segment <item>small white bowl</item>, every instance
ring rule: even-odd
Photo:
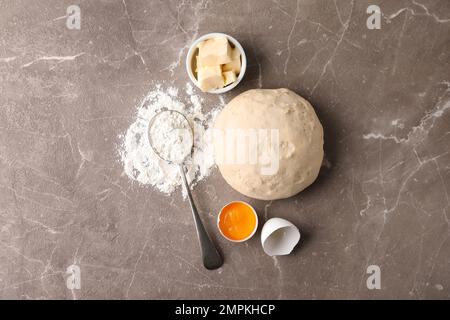
[[[221,235],[226,239],[232,242],[243,242],[248,240],[253,237],[253,236],[256,232],[258,227],[258,217],[256,212],[253,207],[249,204],[243,201],[233,201],[228,203],[220,210],[217,221],[217,228],[218,228]],[[251,208],[256,220],[254,229],[250,235],[244,239],[238,240],[231,239],[225,235],[222,231],[220,227],[220,220],[222,213],[224,209],[225,208],[234,203],[241,203]]]
[[[261,241],[264,252],[270,256],[286,255],[291,253],[294,248],[300,240],[300,233],[297,227],[289,221],[281,218],[272,218],[267,220],[262,229],[261,234]]]
[[[201,42],[208,39],[220,36],[225,36],[232,45],[240,51],[241,57],[241,69],[236,81],[222,88],[208,91],[208,93],[221,94],[227,92],[231,90],[238,85],[244,76],[246,70],[247,62],[246,55],[244,50],[240,43],[234,38],[229,35],[222,33],[210,33],[202,36],[193,42],[189,49],[186,59],[186,69],[189,77],[192,82],[199,88],[199,84],[196,78],[192,69],[194,55],[197,49],[197,45]]]

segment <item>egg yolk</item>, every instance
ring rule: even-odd
[[[252,208],[246,204],[239,202],[233,202],[224,207],[220,215],[219,223],[219,227],[223,234],[228,238],[232,240],[241,240],[245,239],[251,235],[256,225],[256,217]]]

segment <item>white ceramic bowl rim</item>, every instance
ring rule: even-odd
[[[243,242],[248,240],[253,237],[253,236],[256,232],[258,227],[258,217],[256,212],[254,208],[249,204],[243,201],[232,201],[223,206],[219,212],[217,220],[217,226],[221,235],[226,239],[232,242]],[[245,238],[240,240],[236,240],[228,238],[222,231],[219,224],[221,215],[223,211],[223,209],[233,203],[241,203],[251,208],[256,220],[255,226],[252,232],[249,236]]]
[[[186,59],[186,68],[189,78],[198,88],[199,86],[197,79],[196,79],[192,70],[192,62],[193,56],[197,47],[198,43],[207,39],[219,36],[225,36],[233,44],[235,48],[239,49],[241,56],[241,70],[235,82],[229,85],[222,88],[208,91],[208,93],[219,94],[227,92],[231,90],[238,85],[244,76],[246,70],[247,62],[245,51],[241,45],[236,39],[229,35],[222,33],[209,33],[200,37],[193,42],[189,49]]]

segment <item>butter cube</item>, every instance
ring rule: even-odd
[[[198,56],[196,56],[196,67],[195,71],[198,72],[199,69],[203,67],[204,67],[201,63],[201,62]]]
[[[232,61],[232,49],[226,37],[221,36],[205,40],[198,44],[199,53],[198,54],[197,64],[198,68],[210,66],[216,66],[228,63]]]
[[[222,88],[224,85],[224,80],[222,75],[222,71],[220,66],[214,66],[212,67],[203,67],[198,69],[198,80],[200,89],[205,92],[214,89]]]
[[[238,48],[234,48],[233,50],[232,48],[232,52],[231,54],[232,60],[234,60],[239,59],[240,61],[240,52]]]
[[[231,71],[225,71],[227,72],[223,72],[224,84],[226,86],[236,81],[237,79],[235,72]]]
[[[222,66],[222,70],[225,72],[228,71],[232,71],[236,73],[237,74],[239,74],[241,67],[240,51],[236,48],[235,47],[232,51],[232,58],[231,62],[227,63]]]

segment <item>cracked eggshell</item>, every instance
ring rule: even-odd
[[[300,233],[297,227],[289,221],[281,218],[270,218],[264,225],[261,232],[261,241],[264,252],[270,256],[286,255],[290,254],[299,241],[300,239]]]

